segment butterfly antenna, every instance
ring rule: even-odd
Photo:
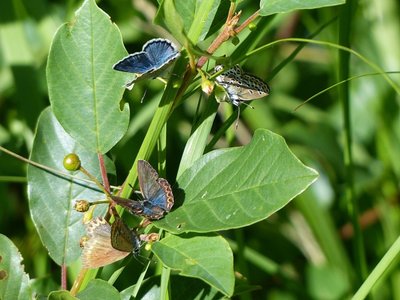
[[[128,184],[130,188],[131,188],[133,193],[136,194],[140,194],[141,196],[141,192],[139,190],[135,190],[133,185],[129,183],[130,184]]]
[[[140,101],[141,105],[142,104],[145,97],[147,93],[148,89],[146,86],[146,90],[145,90],[143,95]]]

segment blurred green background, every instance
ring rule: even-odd
[[[338,53],[337,49],[316,45],[307,46],[271,79],[271,70],[290,55],[297,45],[293,43],[281,43],[248,58],[242,65],[243,69],[267,81],[272,89],[271,96],[252,103],[255,109],[247,109],[242,113],[238,131],[232,126],[215,147],[247,144],[256,128],[266,128],[283,136],[291,149],[305,164],[316,169],[320,175],[318,181],[289,205],[267,220],[243,229],[227,233],[234,243],[245,244],[260,256],[246,254],[245,261],[238,255],[235,269],[261,288],[252,294],[255,298],[274,299],[340,299],[357,288],[353,235],[345,194],[347,180],[344,164],[344,130],[343,111],[338,90],[334,88],[296,110],[297,106],[310,97],[338,81]],[[400,119],[399,110],[399,96],[379,74],[355,79],[350,82],[350,103],[353,140],[354,182],[365,249],[368,271],[374,267],[399,234]],[[25,157],[29,156],[37,118],[42,110],[49,105],[46,82],[46,60],[53,35],[61,24],[72,19],[80,1],[2,0],[0,4],[0,145]],[[0,232],[11,238],[21,252],[27,273],[33,278],[52,278],[55,283],[59,283],[59,268],[49,260],[31,221],[26,194],[26,164],[0,152]],[[351,48],[363,55],[386,71],[400,70],[400,5],[394,0],[357,1],[350,29]],[[133,90],[124,94],[131,107],[131,123],[126,136],[110,153],[117,166],[119,183],[123,180],[133,161],[152,117],[164,84],[155,80],[136,84]],[[259,46],[286,37],[308,37],[326,23],[334,20],[313,39],[338,43],[339,34],[337,17],[341,7],[332,7],[277,15],[262,19],[256,28],[264,33],[260,39]],[[152,23],[157,7],[157,1],[104,1],[97,3],[120,28],[128,53],[138,51],[147,40],[153,37],[170,37],[164,29]],[[198,100],[201,95],[197,93],[189,98],[175,111],[168,124],[167,178],[174,180],[182,153],[190,133]],[[374,290],[376,299],[400,299],[400,270],[395,266],[387,280]],[[359,58],[351,56],[349,68],[351,76],[375,72]],[[214,133],[228,116],[236,113],[228,103],[221,103],[213,129]],[[259,8],[257,1],[242,1],[239,6],[243,13],[243,20]],[[227,41],[218,51],[218,55],[229,54],[236,46]],[[205,50],[215,36],[211,36],[198,45]],[[230,1],[222,1],[220,12],[224,17]],[[222,26],[225,17],[216,18],[215,28]],[[400,76],[392,73],[391,78],[400,84]]]

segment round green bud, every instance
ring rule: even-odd
[[[257,25],[255,23],[251,22],[248,26],[249,30],[251,31],[255,31],[257,29]]]
[[[81,162],[78,155],[74,154],[75,153],[70,153],[64,157],[63,164],[64,168],[69,171],[74,171],[79,170],[80,166],[81,166]]]

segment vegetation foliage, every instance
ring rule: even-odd
[[[399,5],[393,0],[367,3],[339,0],[287,1],[169,0],[157,1],[32,1],[2,1],[0,12],[0,196],[0,299],[60,298],[67,299],[216,299],[232,297],[243,299],[331,299],[355,298],[400,299],[399,270],[395,263],[400,249],[399,229],[400,211],[398,207],[400,166],[399,98],[400,88],[396,74],[399,67]],[[97,204],[86,215],[73,209],[77,200],[104,200],[106,196],[93,180],[125,198],[133,197],[138,189],[137,160],[149,161],[172,186],[175,202],[172,211],[143,229],[140,217],[118,210],[127,224],[143,233],[158,232],[160,239],[142,247],[140,254],[98,269],[82,269],[80,240],[84,235],[87,218],[107,215],[107,204]],[[112,66],[129,53],[138,52],[147,41],[156,37],[168,38],[177,45],[181,54],[163,80],[145,80],[135,83],[131,91],[124,86],[136,75],[114,71]],[[213,69],[219,63],[227,69],[238,63],[247,72],[263,79],[272,87],[270,96],[250,103],[255,109],[242,105],[238,127],[234,125],[238,114],[234,105],[216,102]],[[69,172],[63,168],[63,158],[70,153],[77,153],[86,172]]]

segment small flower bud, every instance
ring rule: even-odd
[[[201,86],[202,90],[205,94],[209,95],[213,92],[214,88],[214,83],[211,81],[207,79],[203,80],[202,81]]]
[[[158,233],[150,233],[148,234],[141,234],[139,237],[140,240],[144,242],[151,243],[158,241],[160,237]]]
[[[85,212],[89,210],[90,204],[87,200],[77,200],[75,203],[74,208],[76,211],[81,212]]]

